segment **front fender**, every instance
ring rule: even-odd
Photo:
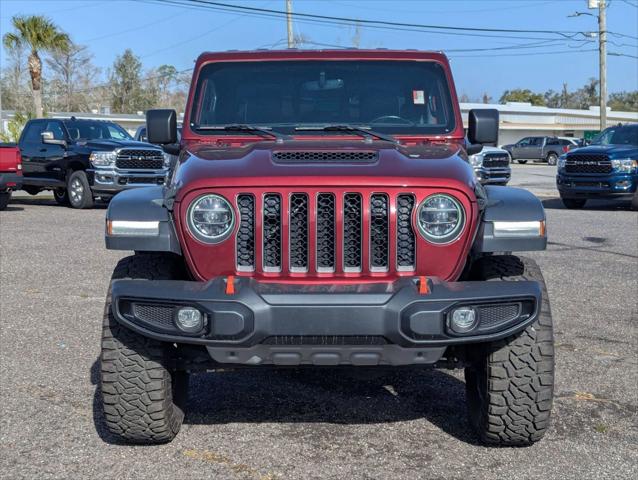
[[[164,205],[164,187],[143,187],[120,192],[111,199],[106,215],[106,224],[105,241],[107,249],[118,250],[151,251],[170,252],[182,255],[171,214]]]
[[[537,197],[527,190],[518,188],[498,186],[485,186],[486,197],[486,205],[484,209],[482,219],[473,248],[474,252],[504,252],[546,250],[547,238],[545,224],[546,219],[543,205]],[[513,228],[509,234],[495,228],[501,225],[508,225]],[[526,224],[530,226],[529,231],[525,231],[525,229],[515,232],[517,225],[523,226]],[[537,232],[532,231],[537,224],[538,228]]]

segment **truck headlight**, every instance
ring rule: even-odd
[[[117,156],[114,151],[106,152],[108,151],[95,151],[90,154],[89,160],[93,166],[114,166],[116,161]]]
[[[420,233],[427,241],[437,244],[442,244],[449,243],[457,239],[462,232],[465,220],[465,215],[462,205],[453,197],[446,194],[435,194],[426,198],[420,205],[418,210],[417,223]]]
[[[560,169],[564,169],[565,167],[567,157],[566,154],[563,154],[559,156],[557,163],[557,168]]]
[[[235,219],[233,208],[225,198],[219,195],[213,194],[206,194],[195,199],[188,208],[187,215],[188,226],[192,235],[199,240],[205,243],[217,244],[221,242],[229,237],[234,227]]]
[[[479,154],[475,154],[470,156],[470,162],[473,167],[481,167],[483,162],[483,156]]]
[[[622,173],[635,173],[638,169],[638,161],[633,159],[616,159],[611,160],[612,168],[616,171]]]
[[[163,152],[163,156],[164,162],[163,164],[165,168],[166,168],[170,167],[171,159],[172,156],[169,154],[165,152]]]

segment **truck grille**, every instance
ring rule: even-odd
[[[163,154],[160,150],[146,149],[121,149],[117,155],[116,160],[116,167],[122,169],[151,169],[156,170],[164,168],[164,159]]]
[[[509,166],[509,158],[506,154],[496,153],[486,153],[483,160],[483,166],[486,168],[501,168]]]
[[[583,154],[573,153],[575,154],[568,155],[565,164],[565,171],[568,173],[580,173],[603,174],[609,174],[612,170],[612,165],[607,155],[601,154]]]
[[[236,268],[238,272],[251,272],[257,270],[273,273],[355,273],[400,271],[413,272],[416,267],[416,236],[412,226],[412,217],[416,202],[413,193],[402,193],[392,197],[384,193],[365,194],[359,192],[319,193],[293,192],[267,193],[255,196],[243,192],[236,197],[239,214],[239,223],[236,240]]]

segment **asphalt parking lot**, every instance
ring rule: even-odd
[[[462,372],[432,371],[398,371],[380,376],[354,376],[335,370],[306,370],[226,372],[194,376],[190,384],[191,401],[183,429],[172,444],[150,447],[119,446],[104,428],[96,385],[102,310],[108,279],[121,254],[103,249],[104,208],[84,211],[58,207],[50,196],[17,196],[0,218],[0,478],[227,478],[231,479],[382,478],[466,479],[471,478],[636,478],[638,474],[638,371],[637,306],[638,276],[638,215],[625,204],[593,202],[583,211],[564,210],[553,188],[554,167],[539,165],[514,166],[513,182],[542,195],[547,212],[550,243],[547,251],[531,254],[540,264],[547,279],[554,317],[557,364],[553,425],[544,440],[529,448],[490,448],[478,445],[466,422]]]

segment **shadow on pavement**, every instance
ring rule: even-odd
[[[346,425],[390,423],[424,419],[461,441],[472,444],[479,444],[467,421],[464,382],[442,371],[430,369],[367,370],[343,368],[299,369],[261,369],[256,368],[215,373],[197,374],[190,376],[189,397],[184,424],[211,425],[235,423],[321,423]],[[119,440],[108,432],[103,420],[101,397],[99,390],[99,359],[91,367],[91,381],[96,386],[93,407],[93,417],[96,430],[103,441],[113,444],[121,444]]]

